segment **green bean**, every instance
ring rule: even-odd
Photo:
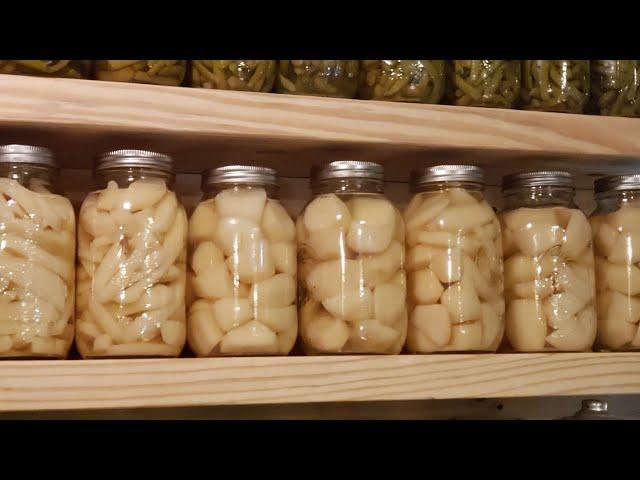
[[[454,60],[447,63],[447,86],[446,90],[449,101],[455,105],[503,108],[514,108],[520,86],[520,61],[514,60]]]
[[[94,68],[95,78],[99,80],[125,82],[129,82],[172,86],[178,86],[182,84],[186,71],[186,60],[96,60]]]
[[[248,91],[261,92],[271,92],[274,83],[276,72],[276,60],[193,60],[191,66],[191,86],[201,88]]]
[[[640,117],[640,60],[591,60],[591,76],[593,88],[593,96],[591,109],[601,115],[633,117]]]
[[[355,60],[279,60],[278,65],[278,76],[276,82],[276,91],[280,93],[350,98],[355,96],[358,86],[359,61]]]
[[[438,103],[442,98],[444,91],[444,62],[440,60],[368,60],[360,62],[360,84],[358,98],[405,102]]]
[[[90,61],[86,60],[0,60],[0,73],[18,74],[23,75],[68,78],[87,78],[90,70]]]
[[[572,113],[582,113],[588,101],[590,92],[589,62],[585,60],[524,60],[523,65],[523,76],[521,93],[522,107],[529,110],[554,111]]]

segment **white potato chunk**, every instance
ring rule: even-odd
[[[295,223],[296,229],[296,240],[298,245],[304,245],[307,240],[307,235],[306,228],[304,224],[304,220],[302,216],[298,216]]]
[[[164,343],[181,349],[184,344],[186,336],[186,329],[184,324],[182,321],[170,320],[165,320],[160,327],[161,337]]]
[[[263,232],[270,241],[274,243],[283,242],[291,242],[295,239],[296,231],[295,224],[284,207],[278,201],[269,199],[266,203],[262,217],[261,226]]]
[[[481,306],[482,314],[481,318],[482,332],[482,339],[480,349],[494,351],[500,346],[504,331],[504,325],[503,318],[499,316],[493,307],[489,304],[483,303]]]
[[[226,263],[228,269],[234,278],[239,278],[242,283],[253,283],[261,281],[274,275],[275,273],[275,265],[273,259],[269,242],[264,239],[259,239],[252,242],[248,242],[241,248],[227,258]]]
[[[460,249],[456,248],[450,248],[442,252],[438,253],[431,258],[430,268],[441,283],[452,283],[460,280],[462,271],[462,255]]]
[[[229,256],[246,246],[254,243],[258,240],[262,239],[262,232],[257,224],[247,219],[240,217],[223,217],[218,220],[215,234],[216,244],[221,247],[225,255]]]
[[[561,252],[566,258],[571,260],[579,258],[591,242],[592,233],[590,225],[585,215],[579,210],[574,209],[571,213],[571,217],[565,232],[564,241],[561,248]]]
[[[159,180],[139,180],[132,183],[126,188],[108,188],[101,191],[98,197],[96,205],[99,210],[105,210],[109,211],[116,208],[120,208],[134,212],[138,211],[151,207],[161,200],[167,191],[166,181]]]
[[[319,229],[310,233],[306,240],[306,245],[310,251],[310,255],[314,258],[320,260],[325,260],[342,258],[348,256],[349,252],[346,242],[346,232],[339,228],[329,228],[325,229]]]
[[[221,217],[243,218],[255,224],[259,224],[262,217],[265,204],[267,198],[265,190],[261,188],[236,188],[232,189],[226,189],[217,194],[215,198],[216,209]]]
[[[374,310],[375,312],[373,316],[376,320],[385,325],[391,325],[400,317],[405,309],[406,290],[403,286],[391,283],[385,283],[377,286],[374,291]]]
[[[437,304],[435,305],[419,305],[414,308],[410,317],[410,322],[413,327],[421,331],[435,347],[443,347],[450,342],[451,334],[451,322],[448,310],[442,305]]]
[[[595,280],[592,269],[586,269],[575,264],[561,264],[558,268],[557,274],[555,280],[556,289],[561,292],[571,292],[585,303],[591,301],[595,296]]]
[[[336,194],[324,194],[313,199],[306,208],[304,214],[304,225],[310,234],[318,230],[333,228],[347,229],[351,221],[351,215],[347,207],[341,199]]]
[[[599,253],[606,257],[610,256],[617,241],[619,234],[619,232],[613,227],[606,222],[601,222],[598,228],[595,232],[594,239],[594,243],[596,248]]]
[[[339,295],[343,291],[359,290],[364,282],[363,275],[358,260],[346,260],[331,260],[319,263],[314,266],[306,277],[306,285],[313,298],[320,301]]]
[[[198,245],[193,253],[191,264],[193,271],[198,275],[202,274],[209,267],[216,263],[220,263],[224,261],[224,256],[221,250],[211,241],[203,241]]]
[[[482,350],[482,325],[480,321],[474,321],[476,322],[462,323],[452,325],[451,339],[449,344],[442,350],[447,351],[467,352],[474,351]]]
[[[353,330],[351,332],[351,343],[355,351],[362,352],[382,352],[389,349],[399,336],[400,332],[391,327],[384,325],[376,320],[371,319],[355,322]]]
[[[461,323],[481,319],[481,308],[479,299],[472,282],[464,280],[450,286],[442,293],[441,302],[449,311],[452,323]]]
[[[276,272],[281,273],[285,273],[291,275],[296,275],[297,268],[296,247],[295,243],[289,242],[282,242],[278,243],[271,244],[271,253],[275,267]]]
[[[417,328],[409,328],[407,333],[406,344],[408,351],[414,353],[428,353],[440,351],[440,347],[430,340],[424,332]]]
[[[609,300],[609,307],[607,311],[607,316],[611,318],[622,319],[627,322],[635,324],[640,320],[640,299],[632,297],[616,292],[611,292],[611,296]]]
[[[584,307],[584,302],[570,292],[565,292],[552,295],[543,302],[543,311],[546,317],[548,325],[555,329],[567,329],[568,325],[575,322],[575,315]]]
[[[369,287],[374,287],[381,283],[387,282],[401,267],[404,261],[404,248],[402,244],[394,240],[384,252],[374,255],[362,255],[360,258],[362,273],[364,277],[365,284]]]
[[[97,336],[94,340],[92,348],[94,353],[99,354],[104,354],[113,344],[112,340],[110,336],[106,334],[102,334]]]
[[[349,339],[351,332],[346,322],[332,317],[327,314],[320,314],[312,318],[306,327],[306,339],[311,347],[321,352],[332,353],[339,352],[344,346]]]
[[[553,226],[559,226],[561,222],[558,216],[558,211],[553,208],[518,208],[518,209],[506,212],[502,215],[502,219],[508,229],[515,231],[525,228],[530,229],[536,226],[550,228]]]
[[[351,221],[347,235],[347,245],[356,252],[366,254],[380,253],[387,249],[395,234],[395,210],[392,204],[384,198],[368,198],[353,198],[349,203],[351,214]]]
[[[283,331],[277,334],[278,340],[279,352],[281,355],[285,355],[289,354],[295,345],[298,335],[298,331],[297,326],[293,326],[295,327]]]
[[[629,206],[623,206],[618,210],[608,215],[606,221],[609,224],[618,232],[640,232],[640,213],[638,208]]]
[[[206,241],[214,241],[217,226],[218,216],[212,201],[205,201],[197,206],[189,221],[188,233],[190,242],[194,243],[198,243]]]
[[[468,190],[461,188],[448,188],[446,192],[447,195],[453,204],[458,205],[471,205],[479,202]]]
[[[633,342],[638,330],[638,325],[625,321],[624,317],[620,317],[608,314],[607,309],[605,309],[605,314],[600,313],[601,309],[601,299],[599,296],[598,309],[598,319],[597,334],[598,344],[606,348],[617,350],[629,345]]]
[[[518,248],[514,238],[513,231],[502,224],[501,230],[502,234],[502,242],[503,254],[505,259],[517,252]]]
[[[518,298],[523,298],[536,299],[537,301],[541,301],[553,294],[555,290],[553,277],[549,277],[539,280],[534,280],[526,282],[512,284],[510,292]]]
[[[564,324],[563,327],[553,331],[546,339],[547,343],[552,346],[561,351],[585,351],[590,349],[595,338],[596,330],[596,321],[594,309],[589,306],[579,313],[574,322]]]
[[[196,296],[202,298],[211,299],[215,299],[232,296],[234,291],[234,285],[231,276],[224,263],[216,263],[205,270],[201,275],[197,275],[192,278],[192,285]]]
[[[530,227],[526,227],[513,231],[513,238],[519,250],[525,255],[530,257],[538,255],[545,252],[553,247],[562,245],[565,233],[563,229],[556,225],[549,225],[532,223]]]
[[[277,274],[272,277],[255,284],[251,287],[250,298],[254,306],[261,307],[285,307],[292,304],[296,301],[296,283],[293,276],[285,274]]]
[[[419,304],[433,304],[438,302],[444,290],[442,285],[434,273],[428,269],[423,269],[411,273],[409,277],[409,287],[413,301]]]
[[[630,233],[622,233],[618,235],[614,244],[608,256],[608,260],[613,263],[626,264],[634,264],[640,262],[640,231]]]
[[[509,342],[515,351],[524,352],[535,352],[544,350],[547,333],[547,326],[541,306],[535,300],[527,299],[517,299],[509,302],[506,311],[506,335]]]
[[[422,227],[437,217],[449,204],[450,200],[444,196],[439,195],[435,197],[425,199],[423,203],[414,211],[412,211],[410,216],[405,216],[406,227],[411,230]]]
[[[490,222],[494,218],[495,214],[493,210],[485,201],[473,204],[449,206],[435,218],[434,223],[439,229],[453,233],[467,231]]]
[[[333,317],[348,321],[364,320],[372,317],[374,312],[374,299],[371,291],[367,288],[355,290],[346,290],[335,296],[326,299],[321,302],[324,307]]]
[[[405,220],[406,221],[412,217],[419,209],[423,202],[428,198],[444,198],[444,192],[439,192],[435,194],[416,193],[411,199],[405,208],[402,214]]]
[[[634,296],[640,294],[640,269],[633,265],[620,265],[608,263],[604,268],[605,272],[606,283],[610,289],[626,295],[630,295]]]
[[[297,309],[295,305],[291,305],[284,307],[276,307],[272,308],[266,307],[258,307],[256,314],[256,320],[268,327],[278,334],[285,331],[296,328],[297,320]]]
[[[413,247],[408,249],[406,256],[406,270],[410,272],[428,267],[434,255],[445,252],[446,254],[446,250],[437,248],[427,245],[418,244]]]
[[[274,354],[278,353],[279,348],[277,335],[267,327],[257,321],[253,320],[226,333],[220,343],[220,352],[223,354]]]
[[[229,297],[217,300],[213,305],[213,309],[214,317],[221,329],[225,332],[227,332],[247,322],[253,318],[253,311],[249,300],[245,298],[239,298]]]

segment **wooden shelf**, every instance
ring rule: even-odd
[[[573,169],[593,174],[632,169],[640,156],[640,120],[635,119],[493,109],[338,99],[155,86],[81,80],[36,78],[0,74],[0,124],[4,141],[38,142],[52,147],[67,168],[89,168],[93,155],[108,149],[126,146],[155,148],[174,155],[182,172],[195,172],[224,161],[254,161],[278,167],[285,176],[306,177],[311,163],[342,156],[403,164],[402,168],[387,171],[390,179],[405,180],[410,165],[448,161],[471,161],[477,164],[518,171],[529,161],[539,167],[556,167],[570,162]]]
[[[149,360],[41,361],[0,361],[0,411],[15,411],[235,405],[480,398],[498,398],[538,396],[640,394],[640,354],[632,353],[510,354],[301,357],[283,357]]]

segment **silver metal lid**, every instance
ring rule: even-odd
[[[226,184],[235,184],[239,183],[278,186],[278,175],[276,170],[268,167],[248,165],[227,165],[221,167],[213,168],[205,171],[203,174],[202,184],[203,188],[211,185]]]
[[[471,165],[438,165],[414,170],[411,173],[410,183],[414,187],[427,184],[452,181],[469,182],[475,183],[480,185],[484,185],[484,171],[479,167]]]
[[[160,153],[151,151],[132,149],[124,149],[105,152],[96,159],[95,166],[95,170],[102,170],[116,168],[151,168],[163,171],[172,174],[174,173],[173,166],[173,162],[170,156]]]
[[[600,413],[608,411],[608,406],[607,402],[595,399],[587,399],[582,401],[582,409],[594,412],[598,412]]]
[[[539,171],[535,172],[530,172],[507,175],[502,178],[502,191],[516,188],[545,186],[568,187],[570,188],[574,187],[572,175],[568,172],[560,171]]]
[[[0,148],[0,162],[5,163],[18,163],[39,165],[56,168],[58,167],[52,152],[48,149],[44,147],[17,144],[1,145]]]
[[[384,179],[384,170],[381,164],[373,162],[349,160],[337,160],[312,169],[311,174],[311,182],[313,183],[329,179],[350,178],[359,178],[382,182]]]
[[[594,183],[594,190],[596,194],[611,191],[640,190],[640,174],[631,174],[625,175],[608,176],[597,179]]]

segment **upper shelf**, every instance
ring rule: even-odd
[[[369,356],[280,357],[132,360],[1,361],[0,366],[0,411],[95,409],[332,402],[525,397],[531,396],[640,394],[640,356],[636,353],[548,353],[544,354],[477,354]]]
[[[310,163],[340,156],[419,164],[447,161],[471,161],[477,164],[507,169],[522,168],[523,162],[535,160],[536,166],[555,167],[568,164],[583,173],[604,173],[632,168],[640,156],[640,120],[620,118],[480,108],[413,104],[208,90],[180,87],[168,87],[82,80],[38,78],[0,74],[0,130],[3,140],[38,143],[51,146],[67,167],[88,168],[93,155],[110,148],[135,147],[157,148],[175,156],[181,172],[200,172],[203,168],[225,161],[254,161],[275,166],[286,176],[307,176]],[[405,180],[407,169],[389,171],[391,180]]]

